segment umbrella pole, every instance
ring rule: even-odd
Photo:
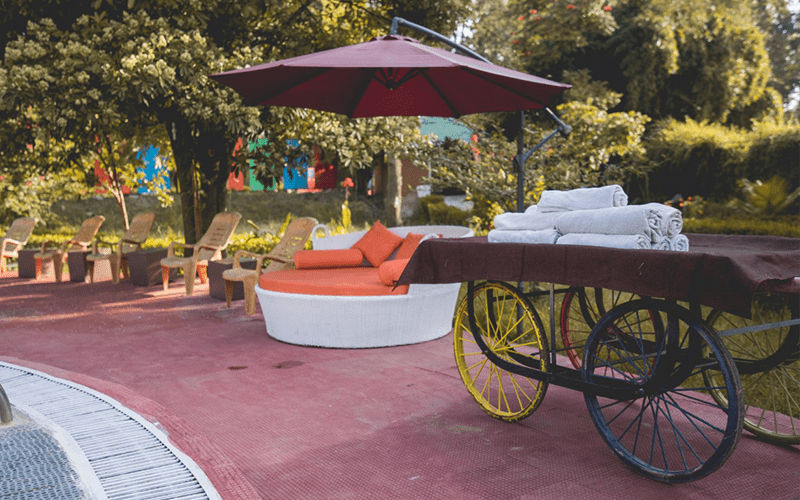
[[[547,136],[529,151],[524,152],[524,110],[519,110],[520,128],[517,138],[517,154],[513,160],[517,173],[517,212],[524,212],[524,167],[527,160],[532,154],[558,133],[565,137],[571,133],[572,128],[561,120],[550,108],[544,107],[544,111],[557,123],[557,129]],[[396,35],[400,25],[403,25],[432,37],[458,50],[471,57],[492,64],[489,60],[476,52],[458,43],[435,31],[400,17],[393,17],[389,34]]]
[[[524,196],[525,174],[524,165],[527,158],[523,158],[524,150],[524,138],[525,116],[524,111],[520,110],[519,113],[519,131],[517,137],[517,154],[515,158],[519,158],[523,161],[514,161],[514,163],[517,168],[517,212],[524,212],[525,208],[524,203]]]

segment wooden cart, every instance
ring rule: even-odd
[[[784,444],[800,444],[800,278],[800,239],[774,237],[689,235],[691,251],[623,250],[583,246],[488,243],[485,238],[423,241],[401,278],[400,283],[433,283],[466,282],[466,292],[456,309],[453,325],[455,358],[464,384],[477,403],[492,417],[511,422],[530,416],[541,403],[549,383],[570,388],[584,393],[589,413],[601,436],[619,458],[645,476],[667,482],[685,482],[703,477],[720,467],[732,452],[744,427],[764,440]],[[549,335],[541,320],[549,318]]]

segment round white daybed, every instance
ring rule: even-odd
[[[451,330],[451,323],[461,283],[431,285],[423,284],[411,284],[406,294],[370,296],[314,295],[282,292],[255,288],[265,320],[267,333],[276,340],[299,345],[338,348],[361,348],[382,347],[417,343],[442,337]],[[403,238],[407,233],[430,234],[442,237],[468,237],[474,235],[471,229],[458,226],[408,226],[388,229]],[[312,240],[314,249],[338,249],[349,248],[363,236],[366,231],[317,238],[318,231],[314,230]]]

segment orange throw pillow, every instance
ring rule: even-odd
[[[378,275],[381,282],[385,285],[390,286],[394,286],[399,279],[410,259],[406,258],[407,259],[395,259],[383,262],[378,269]]]
[[[425,234],[408,233],[403,240],[395,255],[395,259],[410,259],[420,242],[424,238]]]
[[[361,251],[355,248],[348,249],[316,250],[300,250],[295,253],[294,257],[295,269],[301,269],[330,268],[357,267],[361,265],[364,257]]]
[[[378,220],[367,233],[351,247],[360,250],[372,266],[377,267],[387,259],[402,242],[404,239],[390,231],[379,222]]]

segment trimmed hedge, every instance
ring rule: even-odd
[[[733,234],[766,235],[783,236],[800,238],[800,216],[787,216],[770,220],[762,218],[750,217],[722,218],[685,218],[683,232],[694,233]]]
[[[800,185],[800,177],[797,172],[800,161],[800,127],[797,123],[789,124],[758,124],[750,131],[737,129],[715,124],[700,123],[689,120],[682,122],[672,120],[663,123],[647,140],[647,161],[654,166],[649,175],[649,197],[669,199],[675,194],[698,195],[721,201],[729,198],[738,191],[737,184],[738,179],[763,180],[779,175],[790,182],[790,191]]]

